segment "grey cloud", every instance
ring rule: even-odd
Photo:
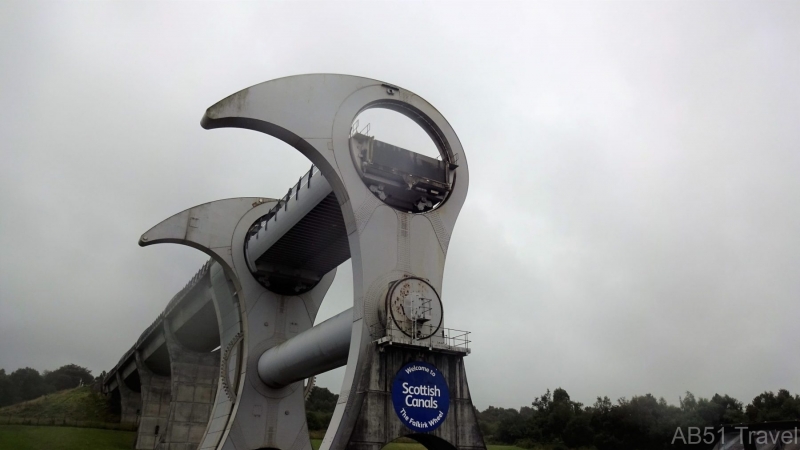
[[[26,3],[0,5],[0,135],[3,139],[0,172],[0,367],[52,369],[73,361],[99,372],[112,366],[206,258],[197,251],[174,247],[140,249],[135,243],[141,233],[170,214],[209,200],[245,195],[280,196],[308,167],[308,161],[278,140],[244,130],[202,130],[197,122],[207,106],[237,90],[268,79],[308,72],[348,73],[382,79],[409,88],[436,105],[458,131],[471,165],[471,191],[452,239],[443,292],[449,326],[473,331],[473,354],[465,360],[476,405],[522,406],[549,388],[564,386],[576,400],[591,404],[598,394],[615,398],[650,392],[674,402],[687,389],[702,397],[725,392],[747,402],[763,390],[799,389],[794,351],[800,343],[796,325],[800,264],[800,162],[799,9],[795,3],[401,3]],[[352,294],[348,264],[342,267],[319,320],[348,307]],[[322,376],[322,384],[337,390],[341,372]]]

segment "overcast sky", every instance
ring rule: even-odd
[[[548,388],[564,387],[574,399],[591,405],[599,394],[613,399],[651,393],[675,404],[686,389],[705,397],[725,392],[747,403],[760,392],[785,388],[800,394],[800,147],[800,3],[737,2],[509,3],[298,3],[41,3],[0,1],[0,366],[8,371],[29,365],[42,371],[75,362],[97,373],[111,368],[207,258],[201,252],[182,246],[137,247],[140,233],[176,212],[207,201],[238,196],[280,197],[310,164],[290,146],[260,133],[235,129],[204,131],[198,123],[207,106],[252,84],[289,75],[323,72],[370,76],[415,91],[439,109],[457,131],[469,161],[471,188],[450,244],[443,290],[448,326],[472,331],[473,353],[464,361],[476,406],[525,406]],[[345,263],[319,314],[320,321],[352,305],[351,268]],[[320,384],[338,392],[342,370],[321,377]],[[377,139],[391,135],[374,124]]]

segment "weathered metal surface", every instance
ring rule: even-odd
[[[345,365],[347,361],[352,323],[353,311],[349,309],[274,347],[261,354],[258,364],[258,373],[262,381],[269,386],[277,388],[314,376]]]
[[[452,167],[445,161],[418,154],[412,151],[377,140],[372,137],[356,133],[349,139],[355,165],[362,179],[372,193],[385,203],[401,210],[415,213],[428,211],[443,201],[451,191],[451,171],[458,167]]]
[[[175,329],[180,329],[192,320],[195,316],[210,300],[207,294],[208,288],[208,273],[212,260],[206,262],[181,290],[173,296],[164,310],[151,325],[147,327],[135,344],[124,354],[117,365],[107,372],[104,382],[106,390],[110,391],[116,388],[116,373],[120,371],[125,379],[135,370],[134,352],[139,349],[144,360],[148,360],[157,350],[164,347],[166,343],[163,333],[163,318],[175,314],[179,316],[172,319]],[[213,331],[210,335],[210,339],[215,340]]]
[[[417,347],[405,347],[391,346],[383,348],[373,347],[370,356],[370,369],[360,381],[358,390],[363,393],[354,431],[348,443],[348,450],[381,450],[386,444],[400,437],[408,437],[416,440],[431,450],[486,450],[478,424],[467,381],[462,355],[426,351]],[[450,403],[447,419],[434,432],[418,433],[405,426],[398,418],[391,404],[391,384],[396,373],[406,364],[412,362],[426,362],[436,367],[444,376],[449,389]]]
[[[214,405],[198,448],[311,450],[306,431],[301,378],[347,362],[342,391],[321,450],[339,450],[364,444],[377,449],[381,440],[359,441],[360,432],[372,433],[361,420],[371,404],[365,382],[374,376],[381,352],[394,346],[439,354],[453,365],[469,352],[466,334],[451,335],[444,326],[441,297],[443,271],[450,237],[468,188],[468,168],[460,142],[443,116],[425,100],[404,89],[375,80],[341,75],[305,75],[269,81],[238,92],[208,109],[201,122],[204,128],[234,127],[254,129],[284,140],[309,158],[314,165],[281,199],[251,198],[221,200],[194,207],[173,216],[144,234],[139,244],[178,243],[207,252],[215,262],[204,266],[115,367],[109,386],[121,383],[135,358],[149,352],[153,363],[166,358],[162,322],[208,316],[210,301],[216,316],[220,348],[219,380]],[[410,117],[426,131],[441,152],[439,160],[351,132],[353,121],[360,112],[372,107],[388,108]],[[353,259],[354,307],[321,326],[310,330],[322,299],[334,276],[334,268],[349,257]],[[446,434],[439,441],[418,439],[430,447],[450,445],[461,448],[483,447],[482,440]],[[398,308],[399,319],[386,306]],[[392,285],[400,292],[389,296]],[[420,289],[411,289],[415,279]]]
[[[450,236],[468,189],[468,167],[460,142],[447,121],[434,107],[412,92],[371,79],[340,75],[304,75],[268,81],[236,93],[209,108],[201,121],[204,128],[237,127],[260,131],[283,140],[297,149],[318,167],[336,195],[347,231],[354,278],[354,308],[348,362],[339,401],[321,449],[343,450],[348,444],[364,399],[364,392],[358,390],[358,382],[368,372],[370,352],[375,346],[370,332],[379,321],[389,283],[411,276],[424,278],[437,293],[441,292],[443,270]],[[387,204],[365,183],[353,158],[350,145],[352,123],[360,112],[372,106],[395,110],[415,120],[434,140],[447,170],[446,181],[451,187],[450,194],[435,208],[416,215]]]
[[[278,202],[254,198],[241,198],[216,201],[191,208],[166,220],[143,235],[139,244],[146,245],[165,242],[188,245],[202,250],[216,260],[210,271],[212,296],[217,312],[221,338],[220,379],[213,410],[199,448],[226,448],[249,449],[268,447],[292,450],[310,450],[304,411],[302,381],[280,389],[271,389],[258,379],[256,363],[263,352],[311,327],[323,297],[332,282],[335,270],[326,274],[312,290],[296,295],[281,295],[270,291],[256,281],[248,268],[243,244],[253,225]]]

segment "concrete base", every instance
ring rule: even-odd
[[[137,438],[135,446],[136,450],[153,450],[164,439],[167,426],[170,402],[171,398],[170,391],[170,377],[154,374],[142,361],[138,351],[136,351],[136,363],[141,383],[142,412],[137,433]]]
[[[115,373],[120,397],[121,414],[121,418],[120,422],[123,424],[138,425],[139,418],[140,418],[142,398],[140,393],[134,391],[127,386],[118,371]]]
[[[208,424],[219,378],[219,351],[213,353],[192,351],[181,344],[170,328],[169,321],[165,319],[164,330],[170,358],[171,374],[171,400],[169,406],[168,421],[164,436],[159,446],[159,450],[197,450]]]
[[[347,446],[348,450],[379,450],[388,443],[400,437],[408,437],[416,440],[431,450],[486,450],[470,395],[464,368],[463,355],[447,353],[435,350],[387,345],[382,347],[376,345],[371,356],[370,369],[359,383],[359,391],[364,394],[362,406]],[[422,361],[433,365],[445,376],[450,393],[450,408],[446,419],[439,428],[429,433],[418,433],[404,426],[394,411],[391,399],[391,386],[396,373],[406,364],[413,361]]]

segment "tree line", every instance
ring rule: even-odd
[[[520,409],[489,407],[482,411],[476,409],[479,425],[487,444],[513,445],[524,448],[572,449],[623,450],[647,449],[651,450],[666,449],[674,450],[690,447],[688,440],[675,438],[677,430],[685,437],[689,427],[715,428],[725,424],[800,420],[800,396],[791,394],[786,390],[762,393],[745,406],[741,401],[727,395],[716,394],[710,398],[698,398],[689,392],[679,399],[679,405],[668,404],[664,398],[657,399],[650,394],[612,401],[607,397],[599,397],[591,407],[572,400],[566,390],[559,388],[547,392]],[[326,430],[338,397],[325,388],[315,387],[306,402],[309,430]]]
[[[309,430],[314,431],[326,430],[330,421],[338,399],[338,395],[335,395],[326,388],[315,386],[308,397],[305,402],[307,423]]]
[[[690,427],[715,428],[725,424],[800,420],[800,395],[793,395],[783,388],[777,392],[763,392],[746,405],[731,396],[715,394],[712,398],[698,398],[689,392],[679,399],[679,405],[668,404],[664,398],[657,399],[650,394],[612,401],[607,397],[599,397],[591,407],[572,400],[566,390],[559,388],[535,398],[531,404],[517,409],[490,406],[482,411],[476,410],[479,425],[487,443],[513,445],[524,448],[548,448],[552,450],[587,448],[603,450],[666,449],[676,450],[687,446],[682,441],[674,442],[679,428],[685,434]],[[8,375],[4,369],[0,369],[0,407],[32,399],[54,392],[92,383],[97,380],[88,369],[71,363],[54,370],[41,373],[29,367],[18,369]],[[306,402],[306,413],[309,430],[325,430],[330,422],[338,397],[326,388],[314,387]]]
[[[30,367],[20,368],[9,374],[4,369],[0,369],[0,407],[2,407],[37,398],[50,393],[93,383],[95,379],[91,374],[90,370],[74,364],[69,364],[52,371],[46,370],[42,373]]]
[[[678,432],[685,436],[689,427],[716,428],[724,424],[800,420],[800,396],[791,394],[786,390],[762,393],[746,405],[731,396],[715,394],[712,398],[697,398],[689,391],[679,401],[679,405],[668,404],[663,398],[657,399],[650,394],[612,401],[607,397],[598,398],[591,407],[572,400],[566,390],[558,388],[535,399],[530,406],[524,406],[519,409],[490,407],[478,413],[480,427],[488,443],[515,445],[524,448],[546,447],[556,449],[595,448],[599,450],[674,449],[689,447],[687,440],[675,439]]]

